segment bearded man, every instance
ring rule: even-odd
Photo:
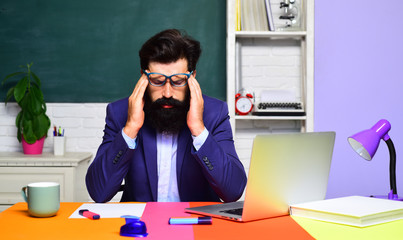
[[[236,153],[229,119],[227,103],[204,95],[196,78],[196,65],[201,53],[200,43],[177,29],[168,29],[157,34],[145,42],[139,52],[142,75],[138,81],[130,97],[108,104],[103,140],[92,163],[87,171],[86,183],[89,194],[95,202],[106,202],[111,200],[119,190],[123,190],[121,201],[143,202],[156,201],[163,202],[220,201],[229,202],[238,200],[243,193],[246,183],[245,170]]]

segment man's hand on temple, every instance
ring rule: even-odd
[[[143,111],[144,103],[144,99],[143,97],[145,92],[148,85],[148,81],[146,75],[142,74],[131,95],[128,101],[128,116],[126,124],[123,130],[125,134],[131,138],[135,138],[138,132],[143,125],[145,116],[144,109]]]
[[[188,82],[189,87],[190,91],[190,107],[187,116],[187,124],[193,136],[197,136],[202,133],[205,127],[203,121],[204,101],[202,96],[202,92],[199,84],[195,78],[193,74],[189,79]]]

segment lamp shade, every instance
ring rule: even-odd
[[[383,139],[387,145],[389,150],[390,160],[389,172],[390,174],[390,191],[387,196],[373,196],[371,197],[386,198],[392,200],[403,201],[403,199],[398,197],[397,191],[396,180],[396,153],[394,145],[388,134],[388,133],[391,128],[391,124],[385,119],[382,119],[369,129],[360,132],[349,137],[348,141],[354,150],[362,157],[367,160],[371,160],[376,152],[379,145],[381,139]]]
[[[349,137],[348,140],[353,149],[362,157],[367,160],[371,160],[375,154],[379,145],[381,139],[386,140],[390,139],[388,133],[391,128],[391,124],[387,120],[383,119],[379,121],[373,126],[369,129],[360,132]]]

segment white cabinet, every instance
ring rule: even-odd
[[[227,0],[227,99],[237,152],[245,167],[248,169],[253,139],[256,134],[262,134],[278,132],[299,132],[313,131],[314,118],[314,0],[296,0],[299,5],[300,28],[286,31],[280,30],[280,23],[279,16],[283,13],[280,4],[284,0],[270,0],[276,31],[236,31],[236,6],[237,0]],[[258,102],[262,101],[264,97],[284,94],[289,97],[290,95],[303,104],[305,113],[300,116],[286,116],[273,114],[269,116],[243,115],[237,115],[235,111],[235,96],[242,88],[255,95],[255,110]]]
[[[24,201],[21,195],[21,188],[29,183],[47,181],[56,182],[60,183],[60,198],[62,202],[81,202],[88,201],[89,199],[85,183],[85,176],[92,154],[76,152],[67,153],[63,156],[55,156],[51,153],[44,153],[41,155],[25,155],[19,152],[0,152],[0,211],[4,210],[15,203]]]

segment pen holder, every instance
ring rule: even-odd
[[[54,155],[59,156],[61,156],[65,154],[65,147],[66,137],[64,136],[55,136],[53,137],[54,147]]]

